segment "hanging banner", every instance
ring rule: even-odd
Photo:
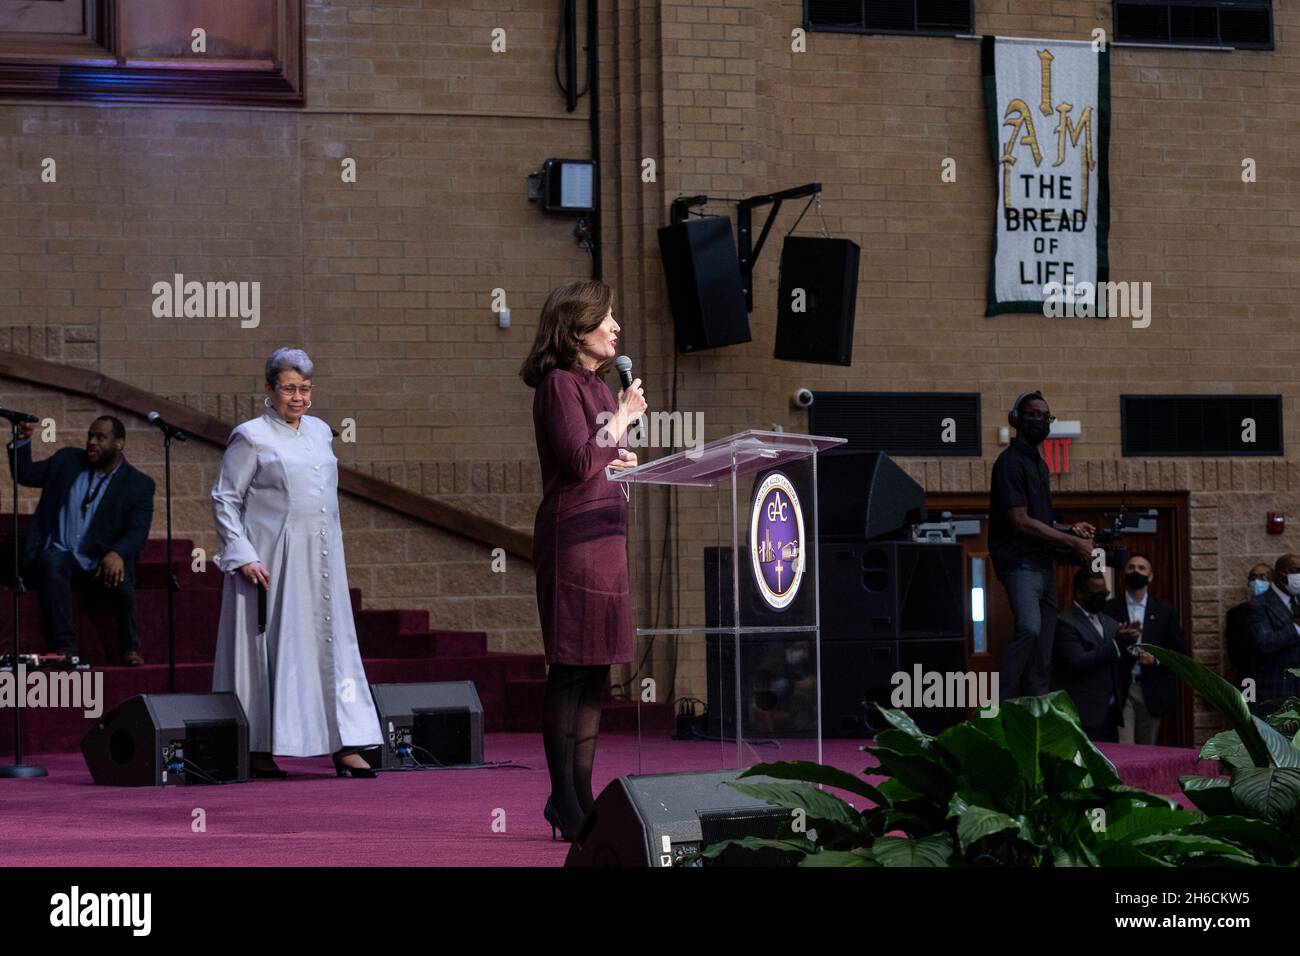
[[[1109,215],[1108,161],[1110,89],[1108,53],[1095,51],[1091,42],[984,37],[982,51],[982,68],[989,128],[994,154],[997,206],[986,315],[1013,312],[1031,312],[1060,316],[1097,316],[1098,284],[1108,281],[1108,237]]]

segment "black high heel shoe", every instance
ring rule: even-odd
[[[553,798],[548,796],[544,811],[544,817],[551,827],[553,841],[557,839],[557,830],[562,841],[572,843],[576,837],[576,833],[569,833],[564,830],[563,824],[553,803]]]
[[[363,768],[356,767],[345,764],[342,760],[343,755],[337,753],[332,755],[333,762],[337,777],[348,775],[354,778],[360,778],[364,779],[377,777],[376,771],[368,766]],[[362,751],[356,750],[351,753],[359,755]]]
[[[287,778],[287,772],[279,768],[269,756],[255,758],[250,757],[250,772],[252,777],[256,779],[280,779]]]

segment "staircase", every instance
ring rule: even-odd
[[[349,590],[362,658],[370,683],[414,683],[473,680],[483,706],[485,731],[539,732],[546,670],[542,655],[488,652],[486,633],[433,628],[426,610],[364,608],[360,589]],[[133,695],[168,692],[167,644],[166,543],[151,539],[137,561],[137,619],[145,667],[121,667],[115,626],[106,608],[75,592],[74,621],[79,635],[81,659],[103,674],[102,706],[105,713]],[[210,562],[203,573],[191,569],[191,540],[173,541],[173,561],[180,589],[175,596],[176,691],[201,694],[210,691],[224,577]],[[30,753],[75,752],[94,721],[72,708],[36,708],[23,710],[24,751]],[[41,615],[35,592],[19,597],[23,651],[45,650]],[[610,699],[606,703],[601,729],[616,730],[634,729],[638,723],[636,702]],[[0,654],[12,651],[11,587],[0,588]],[[667,730],[673,721],[669,704],[641,705],[642,727]],[[0,707],[0,755],[13,751],[13,714]],[[0,555],[12,555],[12,536],[0,535]],[[0,564],[0,576],[11,581],[12,559]]]

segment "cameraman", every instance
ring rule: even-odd
[[[1054,419],[1040,391],[1020,395],[1007,416],[1017,435],[996,461],[992,471],[990,498],[989,549],[995,574],[1006,590],[1014,621],[1014,636],[1002,655],[999,695],[1004,699],[1024,695],[1047,694],[1058,605],[1052,550],[1063,547],[1070,549],[1086,567],[1092,558],[1094,527],[1084,521],[1069,527],[1058,526],[1053,519],[1048,468],[1037,449],[1047,437]]]

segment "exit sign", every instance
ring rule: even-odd
[[[1040,446],[1040,453],[1048,466],[1049,474],[1064,474],[1069,473],[1069,451],[1071,442],[1071,438],[1046,438]]]

